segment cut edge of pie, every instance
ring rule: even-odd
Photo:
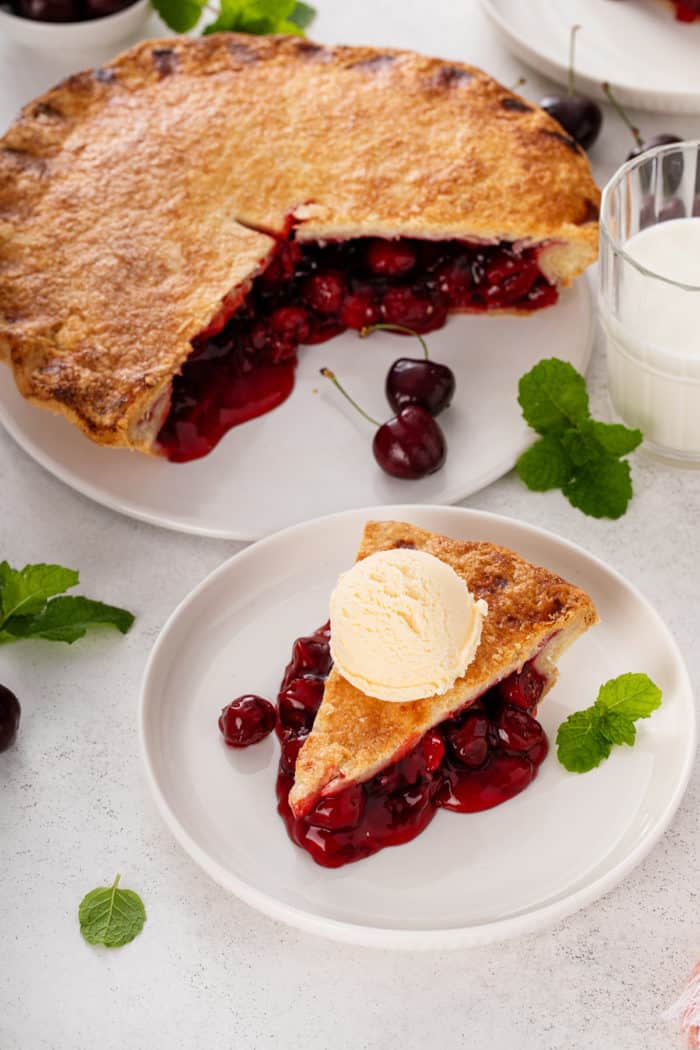
[[[367,48],[325,47],[297,38],[219,34],[195,40],[183,38],[144,42],[102,68],[78,73],[27,106],[0,142],[0,357],[11,364],[22,396],[67,417],[97,443],[158,453],[157,436],[169,409],[172,382],[192,352],[192,344],[223,311],[231,314],[292,229],[297,242],[398,237],[536,248],[538,267],[547,281],[564,286],[596,258],[599,197],[585,154],[548,115],[473,67],[407,52]]]
[[[475,597],[485,599],[489,607],[477,653],[465,676],[443,695],[409,703],[387,703],[364,695],[332,668],[312,730],[299,751],[288,801],[295,818],[305,817],[321,797],[336,794],[352,784],[365,781],[409,752],[426,732],[460,711],[531,660],[537,672],[546,679],[542,696],[556,683],[558,658],[584,632],[599,620],[593,603],[586,593],[543,567],[532,564],[510,550],[485,542],[458,541],[400,522],[367,522],[358,553],[358,560],[382,550],[408,546],[433,554],[448,563],[465,581]]]

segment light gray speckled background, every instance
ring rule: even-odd
[[[84,591],[136,610],[139,619],[128,638],[90,637],[73,649],[25,643],[0,651],[0,679],[20,695],[25,712],[18,746],[0,757],[0,1050],[178,1050],[199,1047],[302,1050],[470,1046],[478,1050],[665,1050],[683,1045],[675,1029],[658,1019],[700,954],[698,831],[700,777],[695,775],[679,813],[665,838],[624,884],[597,903],[543,934],[473,951],[403,955],[340,946],[276,925],[217,887],[176,847],[145,791],[138,752],[135,711],[140,678],[148,652],[169,611],[201,578],[240,546],[159,531],[100,509],[51,478],[0,433],[0,552],[13,563],[44,559],[80,566]],[[539,524],[576,541],[620,570],[653,601],[676,635],[696,682],[700,671],[697,534],[700,511],[700,475],[659,468],[634,458],[635,499],[623,521],[608,524],[584,518],[557,494],[531,495],[510,475],[465,503]],[[322,11],[314,34],[321,40],[413,46],[475,62],[511,84],[523,68],[497,42],[474,0],[414,2],[318,0]],[[75,908],[86,889],[111,880],[117,870],[144,896],[149,916],[145,934],[118,953],[89,948],[79,936]],[[66,71],[61,60],[31,64],[0,40],[0,124],[6,124],[17,104]],[[625,133],[612,118],[591,157],[602,182],[629,148]],[[700,120],[645,116],[643,127],[699,136]],[[594,409],[604,410],[604,369],[599,353],[590,369]],[[529,72],[525,94],[538,99],[546,85]]]

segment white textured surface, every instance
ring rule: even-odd
[[[167,614],[188,590],[238,546],[159,531],[94,506],[49,477],[0,432],[0,555],[11,561],[54,560],[80,567],[84,592],[132,607],[139,617],[130,637],[98,636],[70,648],[26,643],[0,650],[0,681],[17,690],[25,712],[18,746],[0,757],[0,1046],[4,1050],[173,1050],[208,1047],[358,1050],[469,1046],[479,1050],[666,1050],[684,1045],[673,1028],[658,1014],[678,993],[700,950],[698,903],[700,779],[696,774],[676,820],[662,842],[625,883],[599,902],[543,935],[467,952],[410,956],[341,947],[294,932],[261,917],[214,885],[180,852],[155,812],[142,781],[137,747],[136,698],[146,655]],[[695,682],[699,675],[697,525],[700,515],[700,474],[675,472],[634,459],[635,500],[620,523],[585,519],[557,494],[531,495],[512,475],[468,501],[471,505],[532,521],[581,543],[627,575],[657,606],[679,641]],[[338,0],[320,0],[318,39],[412,46],[476,62],[511,84],[522,70],[492,35],[474,0],[426,0],[398,5],[387,0],[341,5]],[[150,919],[134,944],[112,954],[83,944],[77,928],[76,907],[86,889],[111,881],[116,871],[143,896]],[[0,121],[6,123],[21,96],[28,98],[62,72],[11,54],[0,44]],[[592,157],[601,180],[629,149],[625,132],[611,116]],[[698,120],[637,115],[644,129],[698,134]],[[592,367],[593,408],[605,409],[604,370],[599,356]],[[538,98],[546,84],[528,72],[527,96]],[[16,102],[4,92],[15,84]]]

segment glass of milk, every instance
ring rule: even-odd
[[[674,464],[700,467],[700,141],[658,147],[625,164],[607,185],[603,193],[600,230],[600,317],[606,343],[609,392],[614,414],[627,425],[643,430],[645,452]]]

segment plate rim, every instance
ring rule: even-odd
[[[258,542],[294,525],[270,532],[232,527],[216,528],[175,520],[114,497],[96,484],[77,475],[46,451],[13,417],[8,418],[6,413],[0,413],[0,424],[22,451],[57,480],[82,496],[125,517],[178,533],[215,539],[249,543]],[[449,506],[471,497],[501,478],[513,468],[518,457],[534,439],[525,424],[522,440],[514,454],[505,456],[491,469],[480,475],[475,484],[447,494],[443,504],[423,504]],[[596,338],[595,296],[590,268],[577,278],[572,288],[578,288],[586,299],[584,311],[589,320],[586,342],[582,349],[581,373],[586,376],[590,366]],[[336,513],[347,513],[346,509],[319,516],[328,517]],[[14,378],[10,371],[8,380],[12,385]]]
[[[649,91],[634,84],[618,79],[614,73],[608,80],[622,103],[647,111],[666,113],[675,111],[679,114],[700,115],[700,92],[682,92],[671,90],[659,90]],[[542,74],[561,84],[566,84],[568,73],[567,62],[560,62],[537,50],[513,31],[498,7],[498,0],[481,0],[482,8],[494,27],[507,42],[507,46],[524,61]],[[607,101],[597,80],[578,70],[576,74],[577,80],[587,91],[603,102]]]
[[[473,508],[448,507],[437,504],[399,504],[358,508],[317,517],[277,531],[228,558],[185,595],[165,621],[150,652],[142,678],[138,708],[138,735],[144,774],[159,813],[181,848],[218,884],[260,912],[297,929],[337,941],[366,947],[412,950],[440,950],[472,947],[521,936],[550,926],[592,902],[618,885],[651,851],[668,828],[684,796],[693,767],[697,744],[697,721],[692,684],[683,655],[669,627],[642,592],[613,567],[578,544],[541,527],[518,519]],[[482,524],[491,521],[513,526],[592,562],[632,594],[652,617],[672,655],[689,712],[688,732],[684,736],[685,752],[676,785],[670,800],[649,833],[611,870],[565,897],[522,914],[464,927],[404,930],[326,918],[282,902],[246,882],[213,859],[190,836],[171,809],[161,788],[151,760],[147,720],[152,681],[171,630],[201,594],[229,572],[233,564],[258,556],[261,548],[294,540],[294,534],[321,523],[331,524],[339,519],[402,518],[434,512]]]

